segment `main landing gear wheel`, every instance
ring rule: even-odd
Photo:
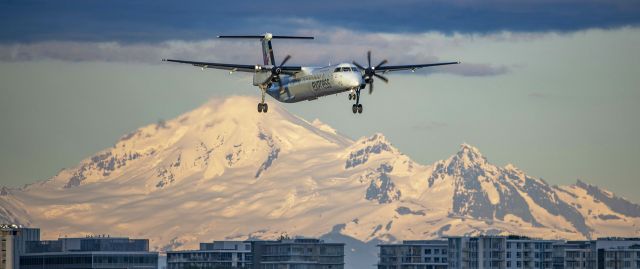
[[[262,112],[267,113],[268,109],[268,107],[267,103],[258,103],[257,110],[258,108],[258,112]]]
[[[362,104],[354,104],[352,107],[352,111],[354,114],[359,113],[361,114],[363,110],[363,108]]]

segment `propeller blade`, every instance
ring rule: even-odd
[[[365,68],[356,62],[354,60],[352,63],[361,70],[365,70],[367,68]]]
[[[377,69],[388,62],[386,59],[384,60],[378,64],[375,68],[376,69]]]
[[[389,81],[386,77],[383,76],[378,74],[375,74],[373,75],[379,78],[385,82],[386,83],[390,82]]]
[[[369,83],[369,94],[372,94],[373,90],[373,81],[372,79]]]
[[[286,55],[286,56],[280,65],[281,68],[291,57],[290,55]]]
[[[371,53],[370,49],[367,53],[368,65],[369,69],[371,66]]]

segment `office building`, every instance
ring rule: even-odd
[[[35,241],[40,239],[40,230],[36,228],[26,228],[19,225],[11,224],[0,224],[0,234],[1,238],[0,247],[0,269],[20,269],[19,260],[20,255],[25,254],[26,241]]]
[[[578,241],[568,241],[554,246],[554,269],[624,269],[631,268],[635,269],[640,268],[640,238],[600,238],[596,240]]]
[[[344,243],[326,243],[322,240],[298,238],[296,239],[285,239],[274,241],[215,241],[211,243],[201,243],[199,250],[173,251],[167,252],[167,269],[216,268],[245,268],[268,269],[344,269]]]
[[[261,269],[344,269],[344,243],[327,243],[321,240],[315,239],[295,238],[297,239],[283,239],[276,241],[251,241],[253,253],[253,262],[254,268]]]
[[[196,268],[200,269],[227,268],[251,268],[253,259],[252,254],[251,242],[233,241],[215,241],[211,243],[201,243],[199,250],[171,251],[167,251],[167,269],[179,269]]]
[[[571,241],[549,240],[510,235],[512,236],[448,236],[446,241],[430,240],[404,241],[400,244],[381,244],[378,265],[378,269],[438,269],[442,268],[461,269],[628,269],[640,269],[640,238],[600,238],[596,240]]]
[[[158,252],[149,252],[149,241],[146,239],[131,239],[124,237],[113,237],[99,236],[97,237],[75,238],[61,238],[57,240],[39,241],[26,242],[26,253],[20,257],[20,269],[62,269],[73,268],[92,269],[96,268],[143,269],[157,269],[158,265]]]
[[[406,240],[399,244],[379,244],[379,256],[378,269],[444,269],[448,268],[448,242],[445,240]]]
[[[537,239],[519,236],[506,236],[505,268],[510,269],[526,268],[537,269],[553,269],[553,245],[562,241]]]

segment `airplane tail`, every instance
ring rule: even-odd
[[[238,36],[234,35],[233,36],[229,35],[218,36],[218,38],[233,38],[256,39],[260,39],[262,44],[262,48],[263,60],[264,65],[277,65],[275,61],[271,40],[274,39],[314,39],[314,37],[306,36],[286,36],[272,35],[271,33],[267,33],[263,35],[242,35]]]

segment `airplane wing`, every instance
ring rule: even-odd
[[[269,70],[272,68],[268,66],[252,65],[231,64],[223,63],[203,62],[168,59],[163,59],[163,61],[180,63],[189,64],[199,67],[204,68],[210,68],[235,71],[244,72],[248,72],[253,73],[262,70]],[[281,66],[283,73],[294,73],[298,71],[301,71],[302,67],[300,66]]]
[[[381,71],[384,73],[388,72],[406,70],[410,70],[414,71],[421,68],[428,67],[445,65],[460,64],[460,62],[446,62],[442,63],[421,64],[415,65],[408,65],[386,66],[381,66],[376,68],[375,70],[377,71]]]

